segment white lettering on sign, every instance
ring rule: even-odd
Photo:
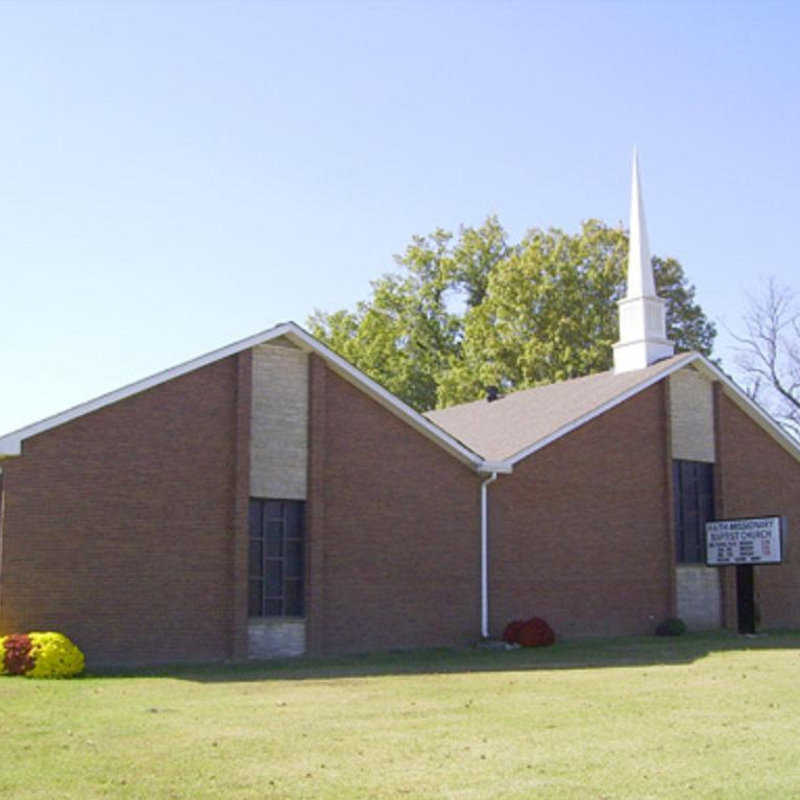
[[[764,517],[758,518],[713,521],[706,523],[706,563],[710,566],[718,566],[732,564],[753,564],[782,563],[782,522],[780,517]]]

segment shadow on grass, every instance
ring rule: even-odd
[[[606,668],[688,664],[718,651],[742,651],[784,649],[800,649],[800,631],[778,632],[742,636],[727,632],[692,634],[671,638],[645,637],[627,637],[561,642],[551,647],[509,649],[481,646],[398,651],[322,658],[306,657],[232,663],[177,664],[143,668],[92,670],[89,677],[163,677],[206,683],[224,682],[320,680],[398,675],[449,674],[484,672]]]

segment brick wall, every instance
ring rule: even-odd
[[[672,613],[672,535],[669,512],[667,390],[662,381],[516,464],[513,475],[500,477],[490,488],[490,633],[498,636],[509,619],[543,616],[563,636],[634,634],[651,632],[657,622]]]
[[[725,518],[776,515],[788,515],[788,534],[784,540],[784,564],[755,568],[755,584],[756,602],[761,612],[761,628],[800,627],[800,544],[796,541],[800,534],[800,463],[757,425],[723,394],[718,392],[719,415],[718,419],[720,482],[723,495],[721,511]],[[735,586],[731,569],[726,584],[726,623],[735,628]]]
[[[246,538],[246,494],[235,503],[236,495],[246,491],[247,464],[237,466],[237,443],[248,441],[247,419],[237,412],[237,394],[246,393],[249,368],[239,369],[239,360],[249,363],[248,353],[219,361],[29,439],[24,444],[24,455],[4,464],[5,499],[0,594],[0,631],[50,629],[65,632],[84,650],[91,664],[221,658],[246,645],[245,619],[236,627],[246,589],[233,586],[246,548],[231,535],[234,528]]]
[[[311,466],[309,488],[309,649],[313,652],[357,651],[463,643],[476,640],[480,634],[479,477],[325,366],[319,358],[311,356]]]
[[[26,440],[22,457],[4,462],[0,578],[0,632],[55,628],[74,638],[94,664],[244,657],[247,653],[246,576],[252,355],[248,352],[215,363]],[[309,651],[317,654],[473,642],[480,634],[479,477],[311,355],[309,362],[307,629]],[[547,618],[561,636],[645,633],[674,611],[673,536],[671,528],[669,386],[664,380],[524,460],[490,486],[490,633],[498,636],[507,620],[536,614]],[[787,564],[757,569],[757,593],[764,626],[800,625],[800,552],[791,539],[800,528],[800,465],[717,390],[718,502],[726,517],[788,513]],[[726,620],[730,620],[730,591],[725,590]]]

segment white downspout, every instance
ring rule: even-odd
[[[488,607],[488,495],[487,486],[497,479],[497,472],[492,472],[490,476],[481,483],[481,636],[486,640],[489,636]]]

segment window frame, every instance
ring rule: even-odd
[[[714,475],[714,463],[708,462],[673,459],[673,493],[675,556],[677,564],[706,564],[705,523],[715,519]]]
[[[284,499],[250,497],[248,515],[248,617],[254,619],[305,618],[305,568],[306,560],[305,545],[305,501]]]

